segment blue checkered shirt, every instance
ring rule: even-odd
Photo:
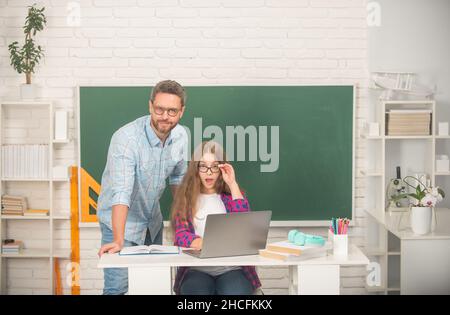
[[[112,205],[125,205],[129,207],[125,228],[125,240],[140,244],[144,244],[147,228],[149,230],[153,242],[161,227],[163,219],[160,208],[159,200],[166,186],[167,177],[170,185],[179,185],[187,169],[187,151],[188,139],[187,132],[182,126],[178,125],[173,129],[163,145],[150,126],[150,114],[136,120],[122,127],[113,134],[109,147],[107,161],[102,177],[100,194],[98,200],[97,213],[99,221],[112,229]]]

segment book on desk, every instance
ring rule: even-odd
[[[266,249],[261,249],[258,254],[262,257],[286,261],[296,260],[308,258],[321,257],[327,255],[327,250],[331,249],[332,247],[330,242],[325,243],[325,245],[321,246],[301,246],[293,244],[288,241],[282,241],[269,244],[266,247]]]
[[[141,255],[167,254],[179,254],[181,249],[177,246],[157,245],[138,245],[140,246],[136,246],[124,247],[119,253],[120,256]]]

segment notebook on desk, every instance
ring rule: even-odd
[[[252,212],[246,212],[208,215],[206,219],[202,250],[187,249],[183,249],[183,253],[199,258],[208,258],[233,256],[256,255],[260,249],[265,248],[271,219],[272,211],[256,211]]]
[[[119,255],[123,256],[134,255],[142,255],[163,254],[179,254],[180,250],[178,246],[151,245],[147,246],[145,245],[142,245],[138,246],[124,247],[119,253]]]

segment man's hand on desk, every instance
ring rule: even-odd
[[[101,247],[98,253],[98,256],[101,257],[104,253],[108,253],[111,254],[119,252],[123,247],[123,242],[113,242],[104,245]]]
[[[200,238],[197,238],[193,241],[192,242],[190,248],[195,248],[193,249],[201,250],[202,248],[203,239],[199,237]]]

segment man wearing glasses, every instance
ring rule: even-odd
[[[186,98],[186,94],[182,86],[173,80],[160,81],[153,89],[149,103],[149,115],[137,119],[122,127],[113,134],[109,147],[107,161],[102,177],[101,190],[98,201],[98,215],[102,236],[102,244],[99,254],[119,252],[123,247],[141,245],[162,244],[163,220],[159,203],[160,198],[166,186],[167,177],[173,193],[180,183],[187,169],[186,157],[188,138],[186,131],[178,123],[184,113]],[[104,270],[104,294],[125,294],[128,290],[128,270],[124,268],[109,268]]]

